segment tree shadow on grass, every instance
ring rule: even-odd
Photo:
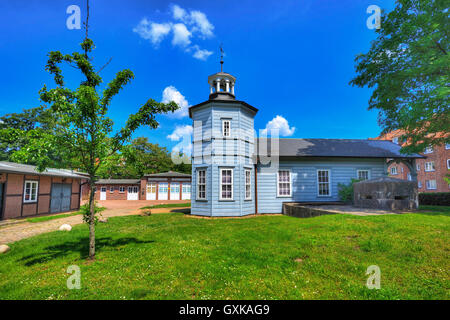
[[[49,247],[44,248],[38,252],[21,258],[17,261],[22,263],[26,266],[31,266],[37,264],[46,262],[58,258],[67,256],[74,252],[80,252],[80,259],[87,259],[89,251],[89,237],[83,237],[76,241],[68,241],[61,244],[48,246]],[[113,239],[109,237],[96,238],[96,254],[107,248],[112,248],[124,246],[131,244],[144,244],[153,243],[153,240],[147,241],[142,240],[132,237],[125,237],[117,239]]]

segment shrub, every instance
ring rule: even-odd
[[[90,217],[89,203],[85,203],[84,205],[80,206],[80,212],[82,213],[84,222],[89,223]],[[94,202],[94,209],[95,215],[94,219],[96,224],[98,221],[98,217],[96,214],[101,212],[105,210],[107,208],[103,207],[99,207],[97,204],[97,202]]]
[[[437,193],[419,193],[419,204],[422,205],[431,205],[446,206],[450,206],[450,192],[441,192]]]
[[[360,181],[361,180],[355,179],[351,179],[351,180],[350,184],[347,185],[339,183],[338,186],[338,193],[340,200],[346,203],[353,203],[353,197],[354,191],[353,184]]]

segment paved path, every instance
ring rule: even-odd
[[[0,244],[5,244],[21,240],[22,239],[48,232],[55,231],[63,224],[75,225],[83,223],[81,214],[64,218],[50,220],[48,221],[35,223],[27,222],[23,222],[7,226],[0,227]],[[149,201],[144,202],[138,201],[100,201],[98,206],[105,206],[107,209],[101,213],[102,217],[108,218],[118,216],[136,215],[141,213],[140,208],[146,205],[151,205]],[[179,211],[184,208],[162,208],[160,209],[151,209],[152,213],[157,213]]]

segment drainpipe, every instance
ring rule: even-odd
[[[255,214],[258,214],[258,188],[257,171],[257,164],[254,165],[255,176],[255,180],[254,178],[255,184]]]

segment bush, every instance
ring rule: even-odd
[[[353,184],[360,181],[361,180],[355,179],[351,179],[351,180],[350,184],[347,185],[339,183],[338,186],[338,193],[340,200],[346,203],[353,203],[353,197],[354,191]]]
[[[90,212],[89,203],[85,203],[84,205],[80,206],[80,212],[82,213],[84,222],[89,223],[90,219]],[[94,215],[95,223],[99,222],[98,221],[98,217],[97,214],[105,210],[107,208],[103,207],[99,207],[97,204],[97,202],[94,202],[94,207],[95,217]]]
[[[419,204],[422,205],[431,205],[446,206],[450,206],[450,192],[441,192],[437,193],[419,193]]]

